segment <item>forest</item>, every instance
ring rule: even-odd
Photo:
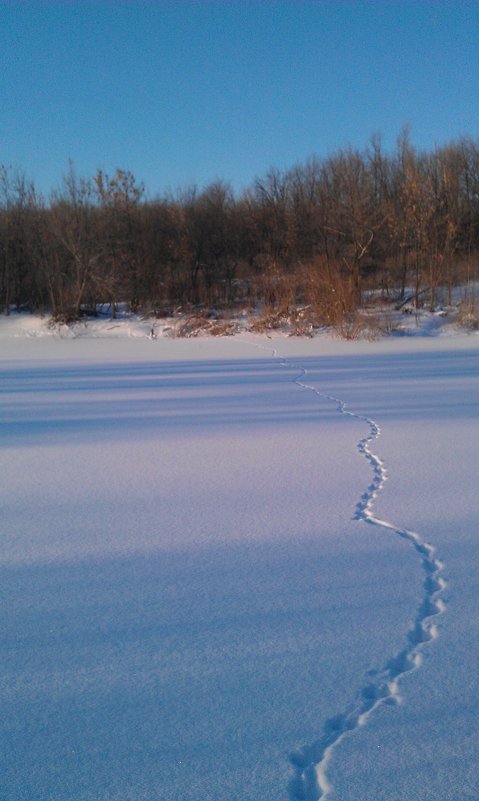
[[[111,176],[100,170],[92,177],[80,177],[71,163],[59,187],[45,199],[26,176],[7,166],[0,167],[0,306],[6,314],[13,309],[45,312],[58,321],[71,322],[83,315],[97,313],[101,303],[113,316],[120,303],[132,311],[164,317],[185,309],[201,314],[228,315],[241,308],[261,309],[274,316],[303,307],[318,325],[333,325],[352,316],[373,296],[396,304],[408,301],[416,308],[426,304],[433,310],[439,301],[439,289],[450,297],[454,287],[472,280],[478,274],[479,240],[479,142],[465,137],[429,152],[418,152],[404,130],[393,153],[385,153],[379,136],[374,136],[363,150],[343,149],[326,158],[314,157],[287,170],[272,169],[239,194],[222,180],[201,188],[193,187],[152,197],[130,171],[118,169]]]

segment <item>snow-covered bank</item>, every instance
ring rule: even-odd
[[[453,289],[449,305],[438,305],[434,312],[425,307],[416,310],[409,302],[393,303],[387,302],[379,296],[366,298],[366,305],[335,326],[318,326],[317,322],[308,321],[309,306],[299,306],[293,310],[268,314],[263,308],[219,312],[203,310],[196,312],[178,310],[174,316],[165,318],[129,312],[126,304],[120,304],[113,318],[110,307],[97,306],[96,316],[86,315],[79,320],[67,323],[56,321],[48,314],[44,316],[16,311],[13,307],[10,315],[0,315],[0,339],[16,337],[71,339],[159,339],[217,337],[260,333],[268,337],[285,336],[308,338],[359,340],[374,340],[388,337],[454,337],[468,333],[479,336],[479,286],[473,283],[466,286]]]
[[[367,722],[338,743],[326,767],[330,801],[429,801],[476,798],[479,781],[477,706],[477,458],[479,439],[479,340],[477,336],[401,337],[375,343],[251,336],[182,340],[143,336],[75,337],[12,335],[13,315],[0,327],[3,485],[2,544],[1,764],[0,797],[13,801],[206,801],[275,801],[294,798],[297,754],[322,738],[328,721],[353,711],[380,669],[405,648],[424,596],[424,568],[416,550],[397,533],[353,519],[375,475],[356,447],[370,432],[361,415],[379,423],[382,435],[373,445],[389,476],[373,505],[374,516],[418,533],[444,563],[446,615],[441,616],[437,639],[421,648],[423,666],[400,679],[401,706],[381,705]],[[340,414],[330,395],[345,401],[358,418]],[[321,394],[298,387],[299,379]]]

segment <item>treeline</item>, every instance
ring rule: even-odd
[[[238,197],[222,182],[150,199],[131,173],[118,169],[112,177],[100,171],[92,178],[80,178],[71,166],[59,189],[46,200],[24,176],[0,167],[0,307],[49,311],[58,319],[71,320],[108,302],[114,314],[117,304],[126,302],[131,310],[170,315],[178,308],[228,309],[245,303],[277,310],[301,304],[310,306],[325,324],[355,311],[372,291],[380,289],[384,297],[412,295],[417,306],[425,300],[434,307],[439,287],[451,288],[476,273],[479,254],[479,142],[465,138],[429,153],[417,152],[403,133],[393,154],[384,152],[377,137],[363,151],[343,150],[326,159],[313,159],[286,172],[272,170]]]

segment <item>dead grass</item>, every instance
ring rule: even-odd
[[[177,322],[175,329],[175,336],[181,338],[191,338],[201,336],[231,336],[239,330],[237,322],[233,319],[208,319],[207,315],[203,314],[200,315],[194,314],[185,317]]]
[[[458,308],[458,313],[456,319],[457,324],[461,327],[467,330],[479,330],[479,303],[475,297],[470,297],[460,302]]]
[[[358,310],[344,317],[334,325],[334,329],[337,335],[346,340],[355,340],[364,339],[370,341],[376,341],[393,330],[392,324],[389,317],[379,312],[372,312],[368,310]]]

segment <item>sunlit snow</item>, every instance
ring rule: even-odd
[[[308,801],[477,801],[479,775],[477,574],[478,570],[479,335],[393,338],[373,343],[245,335],[222,339],[149,339],[146,323],[60,336],[36,318],[14,316],[0,319],[0,368],[2,464],[0,800],[9,801],[287,801],[302,797]]]

